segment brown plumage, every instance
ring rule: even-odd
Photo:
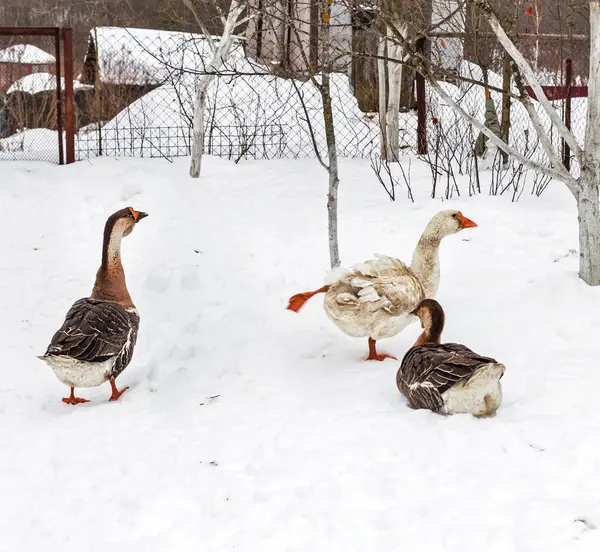
[[[404,357],[400,368],[397,374],[397,386],[401,393],[406,396],[413,409],[426,408],[436,412],[442,411],[443,403],[442,395],[457,383],[468,381],[482,366],[498,363],[495,359],[479,355],[464,345],[453,343],[438,344],[433,342],[411,348]]]
[[[80,361],[100,363],[114,358],[114,362],[108,376],[114,379],[124,370],[131,360],[134,347],[136,343],[140,318],[134,307],[128,309],[116,302],[86,298],[77,300],[68,312],[61,328],[55,333],[45,355],[64,355]]]
[[[114,379],[130,364],[137,338],[140,318],[127,289],[120,253],[121,239],[130,234],[137,222],[147,215],[130,207],[119,211],[109,217],[105,225],[101,265],[98,270],[91,296],[77,300],[68,312],[60,329],[54,334],[45,354],[39,358],[51,366],[59,379],[71,388],[71,396],[62,400],[70,405],[88,401],[74,396],[74,387],[93,387],[109,380],[112,390],[111,400],[117,400],[126,389],[117,390]]]
[[[502,395],[499,380],[503,375],[504,367],[493,358],[479,355],[464,345],[453,343],[439,343],[444,325],[444,311],[437,301],[430,299],[425,299],[414,312],[420,319],[424,330],[415,344],[405,355],[396,376],[396,382],[399,390],[408,400],[411,407],[418,409],[425,408],[439,413],[450,414],[462,412],[470,412],[477,416],[484,416],[493,414],[500,404]]]

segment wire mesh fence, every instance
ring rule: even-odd
[[[106,154],[171,157],[190,154],[190,136],[194,109],[197,79],[208,73],[208,65],[212,56],[212,39],[199,35],[162,31],[104,28],[91,31],[89,52],[84,61],[83,82],[92,88],[77,103],[78,136],[76,142],[77,159]],[[249,56],[243,40],[236,38],[230,58],[218,72],[208,92],[205,132],[206,152],[236,160],[247,158],[308,157],[325,152],[322,100],[307,71],[284,74]],[[348,157],[363,157],[377,140],[377,123],[370,113],[361,111],[351,89],[348,75],[336,72],[332,77],[332,95],[339,153]]]
[[[74,84],[75,158],[79,160],[102,155],[170,158],[191,153],[191,133],[198,80],[207,74],[218,38],[189,33],[100,26],[90,31],[87,50]],[[209,89],[205,122],[205,152],[232,160],[313,157],[327,154],[318,55],[311,32],[286,46],[268,42],[265,28],[260,41],[254,40],[251,33],[235,38],[231,56],[217,73]],[[506,73],[505,54],[493,37],[465,32],[429,35],[422,48],[443,87],[467,113],[483,123],[487,106],[482,85],[485,72],[500,125],[509,144],[525,156],[545,160],[523,106],[507,96],[520,94],[510,73]],[[378,35],[370,19],[363,16],[340,21],[332,45],[331,91],[338,156],[354,158],[372,158],[381,154],[379,81],[381,65],[377,57]],[[0,99],[0,159],[57,159],[58,128],[55,60],[42,70],[26,68],[26,74],[4,76]],[[421,153],[423,159],[434,165],[454,164],[453,171],[469,173],[478,165],[473,152],[478,133],[442,101],[429,85],[420,99],[416,92],[414,70],[404,67],[398,125],[400,152]],[[562,118],[567,119],[580,142],[585,131],[588,40],[557,35],[552,38],[517,40],[517,46],[528,58]],[[49,55],[53,48],[51,37],[35,37],[36,45]],[[545,113],[539,113],[554,145],[562,147]],[[427,147],[419,147],[418,109],[426,114],[422,137]],[[386,60],[383,75],[388,78],[396,64]],[[566,81],[566,59],[572,59],[570,86]],[[0,77],[7,70],[0,62]]]
[[[212,54],[209,40],[203,36],[163,31],[105,28],[91,31],[89,52],[84,61],[84,83],[91,87],[85,98],[76,99],[79,130],[76,145],[77,159],[98,155],[127,155],[169,158],[190,153],[192,123],[197,79],[204,74]],[[206,152],[235,160],[247,158],[308,157],[326,153],[321,98],[313,80],[319,82],[319,75],[297,69],[300,63],[296,61],[294,70],[250,56],[245,41],[237,40],[227,66],[220,70],[209,91],[205,131]],[[487,49],[484,63],[470,55],[467,35],[455,39],[431,38],[427,52],[436,66],[445,68],[444,85],[467,113],[482,121],[485,117],[485,98],[482,86],[484,64],[499,118],[504,120],[503,91],[506,87],[503,76],[503,53],[495,44]],[[356,75],[356,63],[351,60],[332,76],[332,95],[338,152],[343,157],[370,157],[380,149],[376,78],[368,78],[369,69],[362,64],[364,74]],[[430,151],[444,143],[454,152],[454,159],[467,159],[476,139],[473,129],[440,101],[435,92],[428,87],[426,97],[428,146]],[[577,58],[578,68],[573,77],[573,84],[585,84],[587,76],[581,56],[576,57],[575,45],[583,55],[587,44],[580,42],[561,47],[562,56],[550,57],[550,48],[538,48],[539,71],[544,86],[565,88],[564,63],[568,54]],[[522,105],[512,99],[507,129],[509,143],[523,154],[537,155],[539,150]],[[415,153],[417,145],[417,101],[413,77],[400,113],[400,149]],[[585,126],[586,98],[571,99],[571,125],[577,137],[582,139]],[[554,104],[562,117],[565,113],[566,94],[558,94]],[[508,89],[513,94],[519,94],[512,79]]]
[[[478,44],[473,44],[473,37],[466,35],[449,40],[442,35],[431,39],[429,55],[444,77],[443,86],[466,113],[483,123],[486,119],[486,111],[493,108],[504,140],[522,155],[547,165],[548,160],[539,144],[539,139],[524,106],[517,98],[521,93],[516,84],[513,72],[514,66],[494,37],[478,38]],[[589,42],[585,37],[567,38],[559,36],[541,41],[528,36],[516,39],[516,45],[527,58],[552,105],[572,131],[579,143],[583,144],[587,111],[587,90]],[[466,171],[478,134],[470,124],[445,105],[438,95],[429,91],[427,98],[429,157],[448,158]],[[540,107],[531,88],[527,86],[527,92],[534,98],[533,105],[551,142],[558,152],[564,151],[564,146],[548,116]],[[491,102],[486,102],[484,83],[489,83]],[[572,167],[576,174],[578,167]]]

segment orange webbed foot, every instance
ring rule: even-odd
[[[369,344],[369,355],[363,359],[368,361],[371,360],[382,361],[388,358],[398,360],[397,358],[393,356],[386,353],[378,353],[376,350],[376,340],[369,338],[368,342]]]
[[[90,402],[89,400],[83,398],[75,397],[74,392],[74,387],[71,387],[71,392],[69,397],[63,398],[62,397],[62,402],[72,405],[80,404]]]
[[[109,399],[109,401],[115,401],[119,399],[129,388],[128,386],[123,388],[122,390],[118,390],[118,389],[113,378],[112,377],[109,381],[111,385],[112,391],[112,393]]]
[[[366,357],[364,357],[364,360],[371,361],[371,360],[382,361],[386,359],[388,359],[399,360],[395,356],[384,353],[375,353],[374,355],[370,354]]]

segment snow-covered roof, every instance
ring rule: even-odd
[[[206,135],[205,150],[223,156],[230,155],[234,158],[239,155],[261,158],[282,157],[301,157],[315,155],[309,127],[305,120],[307,113],[316,140],[322,153],[327,152],[322,113],[322,100],[316,87],[309,81],[297,81],[272,75],[252,75],[233,78],[228,76],[215,78],[209,88],[207,95]],[[190,74],[176,83],[163,85],[136,100],[113,119],[102,126],[103,139],[114,141],[116,155],[145,155],[164,156],[189,155],[189,151],[177,137],[186,133],[194,110],[195,94],[195,79]],[[337,144],[339,155],[349,157],[359,156],[376,148],[379,130],[377,124],[366,119],[353,96],[347,75],[331,74],[333,115],[336,122]],[[162,129],[169,131],[157,134],[156,140],[138,129]],[[94,140],[89,134],[86,138],[88,145]],[[97,126],[89,130],[93,133],[97,130]],[[413,116],[402,114],[403,118]],[[296,88],[300,90],[301,100]]]
[[[40,65],[54,63],[55,61],[55,57],[43,50],[33,45],[27,44],[17,44],[4,49],[0,50],[0,62],[7,63],[14,63]]]
[[[7,92],[9,94],[17,91],[24,92],[31,94],[35,94],[41,92],[56,89],[56,76],[45,72],[39,72],[27,75],[16,81],[10,87]],[[82,84],[78,81],[74,81],[74,89],[91,87],[92,86]],[[63,77],[61,77],[61,87],[63,91],[65,86],[65,81]]]
[[[212,46],[204,35],[182,32],[132,28],[110,27],[95,27],[90,32],[90,42],[84,63],[90,71],[95,69],[94,53],[97,55],[99,76],[101,82],[116,84],[160,84],[168,80],[171,75],[184,71],[202,71],[209,63],[212,57]],[[249,72],[262,71],[245,59],[242,40],[236,36],[233,45],[230,59],[220,73]],[[220,37],[211,37],[217,43]]]

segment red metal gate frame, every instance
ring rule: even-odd
[[[54,38],[56,65],[57,124],[59,164],[65,164],[65,154],[63,146],[63,130],[65,134],[66,150],[66,164],[75,162],[74,133],[74,101],[73,78],[72,28],[47,27],[0,27],[0,36],[48,36]],[[64,129],[63,126],[63,96],[61,88],[61,60],[65,72],[64,117]],[[61,55],[61,39],[63,43],[63,55]]]

